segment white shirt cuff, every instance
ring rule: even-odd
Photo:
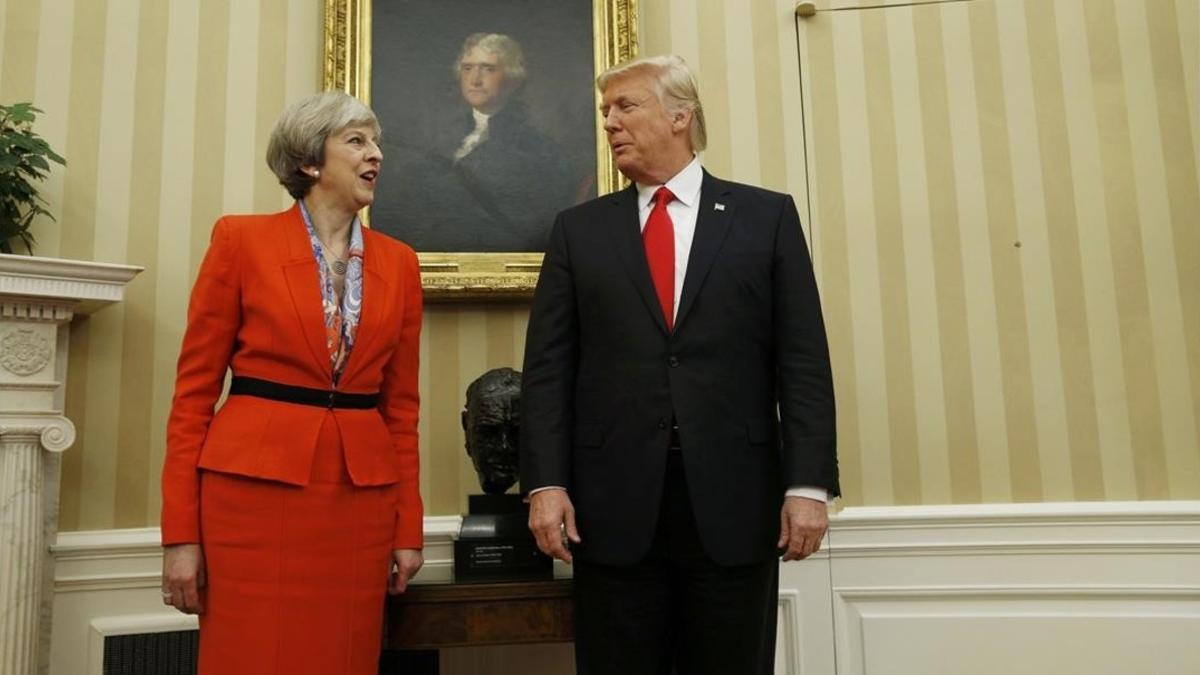
[[[797,486],[786,490],[785,497],[801,497],[825,503],[829,502],[828,490],[821,488],[806,486]]]
[[[531,496],[539,492],[550,490],[566,490],[566,488],[561,486],[544,486],[529,491],[528,495]]]

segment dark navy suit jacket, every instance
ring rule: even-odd
[[[533,304],[527,335],[522,394],[521,480],[523,492],[549,485],[565,486],[575,506],[582,543],[573,550],[581,559],[603,564],[631,564],[644,556],[651,544],[659,511],[672,418],[677,422],[694,514],[704,551],[720,565],[750,564],[776,555],[780,508],[786,486],[811,485],[838,494],[834,400],[826,336],[811,262],[794,202],[788,195],[718,179],[704,173],[695,234],[674,328],[668,332],[651,280],[640,233],[634,187],[562,211],[554,224]]]

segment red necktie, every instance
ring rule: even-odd
[[[673,323],[675,265],[674,249],[675,245],[673,224],[667,210],[667,204],[676,198],[667,187],[660,187],[653,196],[655,203],[646,222],[643,232],[644,245],[651,275],[659,301],[663,311],[668,331],[672,330]]]

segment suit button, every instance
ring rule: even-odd
[[[660,418],[658,422],[658,428],[661,429],[666,429],[667,427],[667,423],[665,419],[664,418]]]
[[[675,355],[671,355],[668,360],[668,365],[673,368],[678,367],[679,365],[679,359]]]

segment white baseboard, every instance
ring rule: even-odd
[[[1200,582],[1200,501],[846,508],[832,517],[825,548],[807,561],[782,566],[776,672],[791,675],[987,675],[1016,672],[1024,674],[1178,675],[1200,673]],[[158,591],[161,560],[158,528],[60,533],[57,544],[51,675],[99,675],[104,636],[173,630],[195,626],[194,619],[162,607]],[[443,671],[459,675],[549,675],[572,672],[569,646],[458,649],[443,658]],[[426,518],[426,562],[417,583],[452,580],[453,540],[461,519],[448,516]],[[569,575],[569,568],[558,566],[556,576]]]

